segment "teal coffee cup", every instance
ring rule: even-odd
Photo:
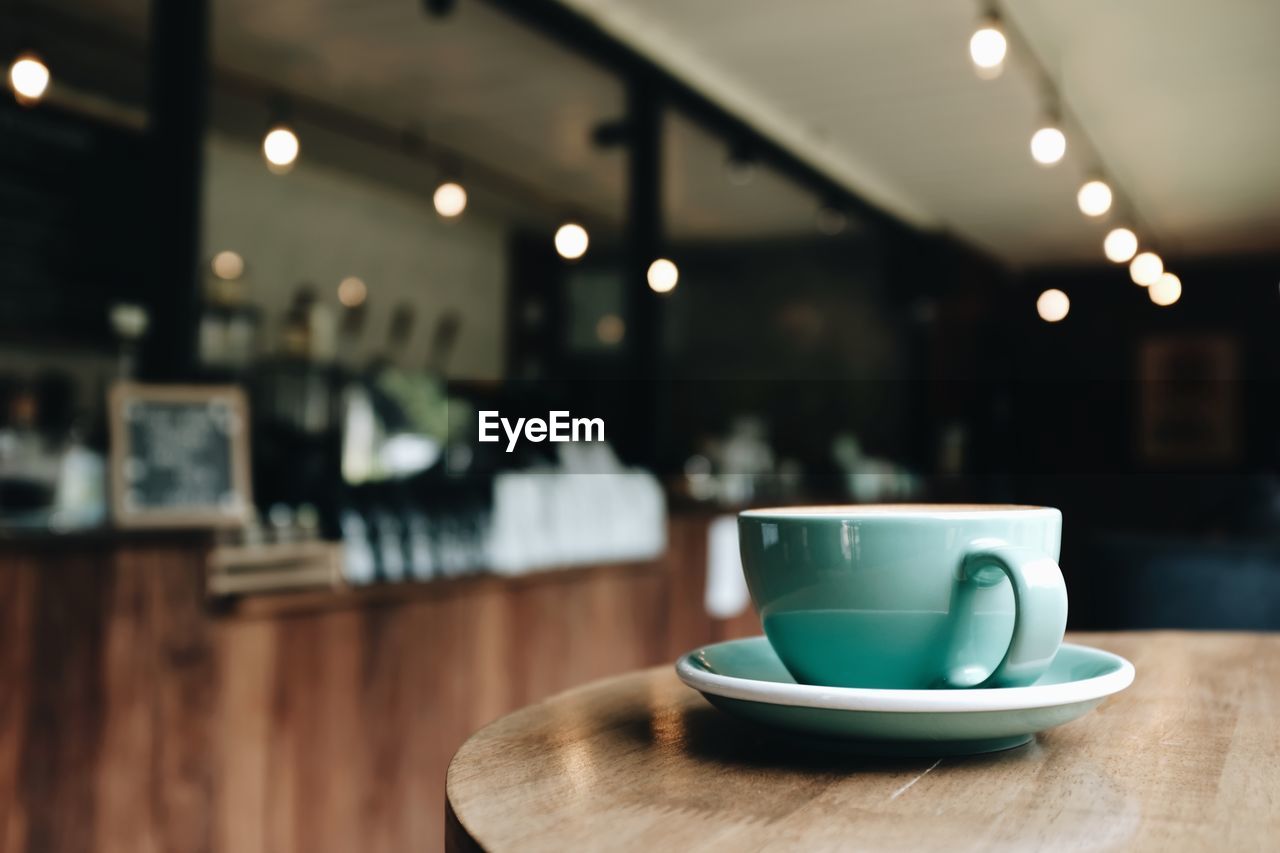
[[[947,505],[869,505],[748,510],[739,515],[740,548],[747,585],[769,641],[796,681],[813,685],[907,689],[1023,686],[1032,683],[1048,668],[1063,639],[1067,614],[1067,595],[1059,565],[1061,514],[1057,509],[1025,506]]]

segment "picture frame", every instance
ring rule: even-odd
[[[164,385],[127,382],[112,385],[108,397],[110,507],[114,525],[126,528],[225,528],[242,526],[253,514],[249,437],[249,409],[245,394],[238,386]]]
[[[1142,461],[1150,465],[1192,468],[1235,463],[1242,445],[1239,391],[1241,357],[1235,340],[1223,335],[1163,335],[1144,340],[1139,349],[1138,448]]]

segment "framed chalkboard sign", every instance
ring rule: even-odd
[[[126,527],[236,527],[248,520],[252,507],[249,462],[247,406],[243,392],[235,386],[187,386],[121,383],[111,387],[109,403],[112,514],[116,524]]]

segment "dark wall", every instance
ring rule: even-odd
[[[1213,530],[1246,525],[1235,507],[1262,481],[1274,475],[1280,456],[1280,425],[1275,394],[1280,383],[1280,343],[1275,332],[1280,315],[1280,258],[1244,258],[1172,263],[1184,282],[1183,296],[1173,307],[1153,306],[1145,290],[1131,283],[1124,268],[1106,267],[1042,271],[1023,276],[1019,295],[1002,312],[1011,337],[998,349],[1007,352],[1004,387],[995,389],[996,400],[1005,398],[1012,411],[1008,464],[1025,490],[1048,488],[1054,483],[1086,483],[1065,491],[1100,515],[1114,514],[1113,523],[1158,529]],[[1033,310],[1035,296],[1049,286],[1064,290],[1072,300],[1070,315],[1058,325],[1040,322]]]
[[[993,312],[997,334],[986,351],[992,408],[1007,413],[991,442],[1001,449],[986,478],[1001,482],[1007,499],[1060,506],[1064,513],[1063,565],[1071,588],[1074,627],[1280,627],[1274,602],[1280,593],[1280,395],[1280,257],[1255,257],[1171,262],[1183,282],[1183,296],[1174,306],[1156,307],[1120,266],[1043,270],[1020,276],[1015,297]],[[1037,294],[1051,286],[1065,291],[1071,299],[1071,313],[1059,324],[1044,324],[1033,311]]]
[[[989,259],[943,236],[885,231],[864,225],[843,237],[794,237],[714,243],[680,243],[669,250],[681,269],[678,288],[660,301],[661,354],[640,378],[626,371],[629,334],[615,347],[574,345],[595,323],[595,312],[618,311],[626,321],[618,256],[593,250],[590,262],[571,267],[553,256],[544,238],[514,240],[509,375],[544,383],[546,396],[568,394],[598,406],[607,400],[620,445],[640,448],[646,442],[626,434],[639,406],[658,406],[656,454],[634,459],[673,473],[712,436],[723,436],[737,416],[752,415],[764,420],[777,456],[796,460],[818,478],[836,474],[830,448],[836,433],[855,434],[867,454],[888,459],[925,474],[935,471],[939,430],[951,420],[968,417],[985,422],[991,387],[964,380],[979,372],[991,309],[1010,297],[1008,272]]]
[[[664,304],[664,354],[671,374],[672,451],[691,453],[702,436],[724,433],[735,416],[752,415],[764,420],[779,455],[802,460],[809,469],[830,469],[829,446],[835,432],[854,432],[869,451],[901,457],[906,451],[899,440],[909,403],[902,377],[909,375],[914,358],[906,309],[893,298],[884,243],[869,239],[829,240],[809,239],[682,247],[678,253],[682,283]]]
[[[138,187],[143,185],[143,142],[142,135],[62,112],[48,105],[26,110],[7,97],[0,98],[0,342],[104,346],[110,341],[107,313],[110,303],[138,298],[141,283],[149,273],[150,256],[154,248]]]

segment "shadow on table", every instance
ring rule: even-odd
[[[818,773],[884,772],[893,773],[927,766],[937,760],[937,756],[907,757],[883,757],[858,754],[855,746],[837,741],[827,741],[789,734],[737,720],[705,704],[689,704],[651,714],[634,714],[620,721],[620,730],[627,738],[645,746],[680,750],[698,760],[756,770],[782,770]],[[1034,740],[1025,746],[999,752],[968,756],[946,756],[946,763],[951,766],[962,764],[971,767],[1003,765],[1035,760],[1043,753],[1040,744]]]

